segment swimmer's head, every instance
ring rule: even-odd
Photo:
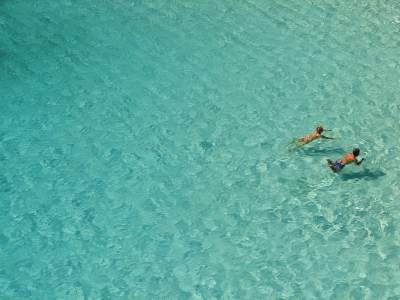
[[[322,133],[324,130],[322,126],[318,126],[316,129],[316,131],[318,134],[322,134]]]
[[[353,152],[353,154],[356,158],[360,153],[360,149],[358,148],[354,148],[352,154]]]

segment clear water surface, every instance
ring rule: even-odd
[[[201,1],[75,0],[48,1],[1,0],[0,7],[0,299],[400,299],[400,184],[399,156],[400,110],[400,5],[398,1],[292,0]],[[287,143],[293,138],[308,133],[320,122],[333,129],[336,141],[317,142],[299,152],[287,152]],[[325,159],[339,157],[356,145],[360,146],[366,161],[362,167],[347,167],[341,175],[335,175],[326,166]]]

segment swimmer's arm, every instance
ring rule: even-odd
[[[333,140],[334,138],[333,137],[329,137],[322,135],[321,134],[321,138],[325,139],[329,139]]]
[[[356,160],[355,163],[357,165],[361,165],[361,163],[366,159],[363,158],[359,161]]]

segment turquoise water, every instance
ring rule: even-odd
[[[400,6],[397,1],[260,1],[139,1],[127,0],[105,1],[84,0],[40,1],[2,0],[0,6],[0,299],[400,299],[400,189],[399,185],[400,81]],[[333,130],[339,140],[316,142],[298,152],[287,152],[287,143],[295,137],[309,133],[321,122]],[[338,176],[326,167],[325,158],[335,159],[359,145],[366,162],[361,167],[349,166]]]

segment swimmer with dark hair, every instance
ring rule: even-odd
[[[332,130],[325,129],[321,126],[318,126],[314,132],[301,138],[295,140],[291,143],[298,147],[301,147],[312,142],[313,141],[319,139],[330,139],[330,140],[334,139],[333,137],[329,137],[322,134],[325,131],[330,131]]]
[[[357,160],[357,156],[358,157],[360,153],[360,149],[358,148],[354,148],[352,152],[347,154],[342,158],[338,159],[334,162],[332,160],[328,159],[327,160],[328,165],[331,169],[333,172],[337,173],[341,171],[346,165],[354,163],[354,164],[359,165],[364,161],[364,158],[360,159],[362,160]]]

